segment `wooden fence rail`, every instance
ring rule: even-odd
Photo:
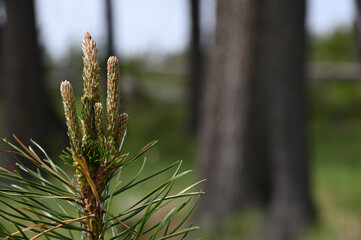
[[[345,81],[356,82],[361,81],[361,63],[357,62],[310,62],[308,65],[308,78],[313,82],[318,83],[338,81]]]

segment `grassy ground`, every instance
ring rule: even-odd
[[[361,239],[361,230],[360,226],[361,220],[361,206],[359,200],[361,197],[361,184],[360,186],[361,164],[360,160],[361,154],[361,150],[359,146],[361,134],[361,118],[357,119],[347,119],[329,122],[315,122],[313,125],[313,134],[312,155],[313,159],[312,166],[312,183],[314,199],[317,207],[319,221],[311,232],[307,239]]]
[[[361,205],[359,201],[361,197],[361,187],[360,183],[361,169],[361,116],[360,112],[361,94],[361,85],[358,83],[334,83],[332,84],[317,86],[312,88],[312,99],[311,101],[313,108],[311,131],[312,165],[311,163],[312,188],[315,202],[317,206],[319,220],[310,233],[307,239],[347,239],[345,240],[361,239]]]

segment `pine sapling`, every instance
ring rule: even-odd
[[[181,160],[149,176],[139,179],[145,164],[145,158],[139,173],[122,185],[120,181],[111,181],[119,178],[127,166],[135,162],[140,156],[154,145],[156,141],[150,142],[137,153],[131,157],[123,149],[124,141],[126,136],[128,120],[128,114],[121,112],[119,61],[116,57],[110,57],[107,62],[107,88],[106,107],[102,104],[100,94],[100,73],[96,43],[87,32],[82,42],[83,58],[83,70],[84,92],[81,98],[81,119],[77,114],[73,89],[70,81],[63,81],[60,87],[69,139],[70,146],[60,158],[74,169],[75,178],[71,177],[58,165],[49,158],[41,147],[37,143],[32,142],[38,151],[42,152],[44,159],[40,158],[38,154],[31,146],[27,147],[18,139],[14,136],[20,147],[5,140],[12,150],[5,152],[10,152],[24,160],[32,162],[38,169],[34,171],[25,166],[19,158],[16,163],[17,167],[10,163],[12,171],[0,167],[0,178],[10,180],[13,184],[0,183],[0,202],[5,207],[0,209],[0,237],[7,239],[75,239],[80,235],[84,239],[90,240],[115,239],[167,239],[179,236],[183,239],[189,232],[198,228],[191,226],[187,227],[183,226],[194,209],[201,191],[190,192],[200,181],[174,194],[170,194],[175,180],[191,171],[180,172]],[[172,176],[166,181],[150,191],[132,205],[116,214],[110,212],[112,199],[119,195],[125,195],[126,191],[146,182],[159,175],[164,174],[174,169]],[[173,208],[161,220],[150,219],[158,210],[163,209],[176,199],[184,199],[182,203]],[[23,177],[21,171],[31,174],[32,180]],[[15,227],[15,231],[8,231],[9,226]],[[195,196],[197,200],[191,201]],[[183,210],[184,214],[178,214]]]

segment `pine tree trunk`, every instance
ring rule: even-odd
[[[357,52],[358,60],[361,61],[361,0],[355,0],[356,12],[356,21],[354,25],[355,31],[355,40]]]
[[[303,230],[313,213],[309,190],[308,173],[307,120],[305,68],[305,53],[306,49],[304,24],[305,0],[289,1],[275,1],[230,0],[217,2],[217,16],[216,37],[210,61],[204,98],[201,138],[200,167],[203,177],[208,179],[205,187],[206,195],[200,205],[200,219],[208,219],[216,225],[222,218],[245,206],[265,206],[267,218],[263,239],[291,239]]]
[[[284,240],[296,239],[305,229],[306,225],[313,216],[313,209],[310,198],[308,167],[309,152],[307,144],[308,140],[307,117],[307,87],[305,77],[305,55],[306,49],[305,16],[305,0],[290,1],[277,0],[265,2],[261,7],[263,19],[262,18],[263,31],[260,38],[265,40],[261,42],[260,49],[262,56],[259,63],[262,69],[259,74],[267,81],[269,108],[269,133],[270,155],[272,163],[272,199],[267,218],[265,237],[270,240]]]
[[[113,39],[114,37],[113,25],[112,0],[106,0],[105,3],[105,13],[106,17],[107,41],[107,45],[106,47],[107,51],[106,55],[107,57],[116,55],[115,54],[114,45]]]
[[[200,0],[189,0],[189,4],[191,24],[190,38],[189,59],[189,103],[190,115],[189,126],[191,134],[196,135],[198,134],[199,129],[200,103],[202,94],[203,72],[203,58],[202,54],[201,33],[200,12]]]
[[[265,152],[257,150],[257,145],[264,145],[263,130],[266,126],[261,124],[259,129],[255,125],[258,115],[264,113],[253,107],[259,104],[258,99],[259,92],[255,88],[258,84],[253,84],[250,80],[253,74],[253,66],[254,56],[253,51],[255,40],[255,1],[249,0],[244,1],[230,0],[228,1],[218,1],[217,8],[217,22],[214,45],[210,57],[210,64],[207,72],[202,116],[201,133],[200,169],[203,177],[207,178],[205,189],[207,193],[202,199],[200,205],[200,218],[205,221],[209,220],[215,223],[214,219],[219,219],[250,203],[258,203],[265,202],[267,198],[267,175],[264,168],[267,164]]]
[[[29,143],[31,138],[46,147],[51,154],[52,150],[47,147],[52,144],[58,147],[65,144],[66,134],[65,126],[63,122],[51,106],[45,84],[42,70],[38,44],[34,8],[34,2],[31,0],[26,1],[16,0],[5,0],[7,19],[4,29],[3,50],[2,58],[4,75],[3,81],[3,91],[5,126],[5,135],[7,135],[7,139],[12,140],[13,133],[24,142]],[[47,139],[47,136],[51,136],[51,140]],[[57,149],[57,153],[60,153],[60,149]]]

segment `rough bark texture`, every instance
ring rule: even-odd
[[[198,132],[199,126],[200,106],[200,102],[202,94],[203,72],[203,64],[202,47],[201,40],[200,7],[200,0],[189,0],[189,5],[191,24],[190,38],[189,59],[189,98],[190,120],[190,130],[191,134],[196,135]]]
[[[305,30],[304,26],[305,8],[305,0],[290,1],[282,0],[269,1],[235,0],[218,1],[217,14],[216,38],[211,56],[204,99],[201,139],[200,168],[204,177],[208,179],[205,188],[207,193],[200,205],[201,209],[201,219],[210,219],[214,222],[242,207],[252,205],[263,205],[267,211],[263,239],[291,239],[303,230],[307,222],[313,216],[309,190],[308,171],[306,82],[304,78],[305,42]]]
[[[3,69],[4,73],[3,84],[3,90],[5,130],[8,139],[11,140],[13,133],[25,142],[29,144],[31,138],[46,147],[54,143],[58,146],[65,142],[66,137],[64,125],[52,108],[48,97],[42,73],[41,63],[37,38],[33,1],[7,0],[5,2],[6,7],[7,19],[4,30],[3,49]],[[46,135],[51,136],[51,140],[46,141]],[[60,138],[58,134],[60,130],[62,134]],[[62,151],[58,148],[57,153]]]
[[[258,182],[254,178],[253,174],[259,175],[257,171],[247,171],[254,166],[246,155],[247,145],[251,144],[247,139],[246,135],[250,117],[250,109],[251,87],[249,79],[252,73],[251,69],[253,58],[252,47],[254,43],[253,35],[254,25],[254,0],[247,1],[230,0],[226,1],[218,1],[217,12],[216,38],[210,57],[210,65],[207,72],[205,88],[201,129],[201,140],[200,167],[203,176],[207,178],[206,187],[206,194],[199,205],[203,220],[214,221],[214,215],[218,219],[230,213],[252,199],[257,197],[262,186],[255,187]]]

